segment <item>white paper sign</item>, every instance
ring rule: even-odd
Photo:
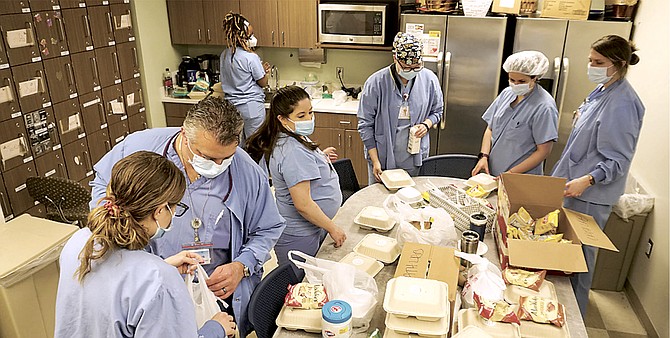
[[[95,86],[93,89],[93,91],[98,91],[102,88],[99,86]]]
[[[133,36],[134,37],[129,37],[129,39],[128,40],[132,42],[133,41],[135,41],[135,37]]]
[[[58,145],[53,146],[52,150],[55,150],[53,151],[60,149],[61,149],[61,144],[56,144]]]
[[[3,64],[0,64],[0,70],[3,69],[5,69],[9,68],[9,64],[7,63]]]
[[[34,43],[31,32],[27,29],[20,29],[18,30],[6,31],[7,41],[9,48],[18,48],[30,46],[34,46]]]
[[[499,5],[499,7],[512,8],[516,7],[515,6],[515,0],[500,0]]]
[[[27,153],[27,149],[24,145],[23,139],[22,137],[15,139],[0,144],[0,157],[2,158],[3,164],[8,160],[17,157],[23,157]]]
[[[492,3],[492,0],[462,0],[462,4],[465,16],[474,17],[485,17]]]
[[[11,115],[12,120],[14,118],[20,117],[22,114],[22,112],[16,112],[12,114]]]
[[[121,136],[115,139],[116,144],[117,143],[118,143],[124,139],[125,137],[126,136]]]
[[[125,112],[123,105],[124,104],[120,101],[116,100],[114,101],[110,101],[111,109],[113,114],[124,114]]]
[[[440,36],[432,36],[428,34],[424,34],[421,39],[423,44],[422,55],[427,56],[437,56],[440,51]]]
[[[135,104],[134,97],[134,93],[129,93],[131,94],[126,95],[126,103],[129,107]],[[0,102],[2,102],[1,100]]]
[[[55,171],[57,170],[53,169],[51,170],[46,173],[45,172],[45,177],[48,177],[53,175],[57,172]]]
[[[130,14],[125,14],[120,16],[120,26],[116,29],[130,28],[131,26],[131,18]]]
[[[78,129],[81,127],[81,123],[79,114],[78,113],[68,117],[68,131],[72,131],[73,130]]]
[[[84,103],[83,106],[85,108],[90,106],[94,104],[100,103],[100,98],[96,98],[95,100],[89,101]]]
[[[22,82],[19,83],[19,95],[20,97],[24,97],[38,93],[39,89],[39,78],[35,78],[30,80]]]
[[[9,86],[5,86],[5,87],[0,88],[0,103],[2,103],[9,102],[14,100],[13,97],[11,89]]]
[[[117,79],[113,82],[116,84],[120,84],[121,83],[121,79]]]
[[[424,24],[416,23],[406,23],[406,27],[405,32],[409,34],[413,35],[418,38],[421,38],[424,32]]]
[[[94,49],[94,47],[92,46],[86,46],[85,49],[86,51],[90,51]]]

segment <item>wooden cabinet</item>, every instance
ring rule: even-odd
[[[98,48],[115,45],[113,23],[109,6],[96,6],[87,8],[93,43],[94,47]]]
[[[32,161],[33,157],[30,149],[25,128],[23,117],[20,116],[7,121],[0,122],[0,149],[4,149],[0,153],[0,170],[5,172],[22,164]]]
[[[91,34],[91,30],[86,9],[84,8],[78,8],[74,9],[66,9],[62,10],[63,20],[67,34],[68,40],[68,44],[70,53],[79,53],[85,51],[93,50],[93,43]]]
[[[25,128],[27,133],[28,145],[30,148],[34,157],[38,157],[48,153],[57,149],[60,147],[60,142],[56,126],[54,113],[52,108],[48,107],[40,110],[28,113],[24,113]]]
[[[11,71],[9,69],[0,70],[0,121],[5,121],[21,115],[21,109],[18,100],[17,92],[12,77]]]
[[[39,41],[37,41],[33,26],[31,14],[16,14],[14,15],[4,15],[0,16],[0,30],[2,33],[5,45],[4,48],[8,56],[9,62],[12,66],[33,62],[41,61],[41,57],[38,49]]]
[[[80,96],[79,99],[80,107],[85,131],[89,136],[98,131],[107,128],[106,114],[103,103],[101,92],[95,92]]]
[[[75,82],[75,78],[71,60],[69,56],[64,56],[57,58],[45,60],[43,62],[46,75],[46,79],[49,89],[50,98],[53,104],[62,102],[74,98],[78,96]]]
[[[129,115],[128,122],[128,126],[130,130],[130,134],[131,133],[149,128],[148,127],[148,126],[145,114],[138,114],[130,116]]]
[[[91,160],[93,164],[97,163],[107,152],[111,150],[112,146],[109,136],[109,131],[107,127],[94,133],[89,134],[88,139]]]
[[[114,30],[114,35],[116,43],[121,43],[135,40],[132,22],[130,4],[115,4],[110,6],[110,10],[112,18]]]
[[[8,198],[12,206],[13,215],[19,215],[35,205],[35,202],[29,194],[25,183],[27,178],[30,177],[37,176],[36,170],[33,162],[31,161],[6,172],[2,175],[5,182],[5,186],[7,190]]]
[[[71,59],[74,70],[77,91],[79,95],[90,93],[101,89],[100,80],[98,74],[98,66],[94,51],[87,51],[89,52],[80,53],[71,55]]]
[[[70,99],[70,100],[54,105],[54,109],[56,121],[57,129],[60,136],[60,140],[62,145],[70,144],[86,136],[85,128],[79,103],[77,99]]]
[[[257,45],[267,47],[280,47],[279,30],[277,0],[244,0],[240,2],[240,12],[250,23],[253,26],[254,34],[258,41]],[[292,15],[301,16],[297,13],[293,13]]]
[[[25,113],[34,111],[51,105],[47,83],[44,70],[41,62],[26,64],[12,67],[13,78],[17,88],[21,110]]]
[[[7,55],[5,41],[4,34],[0,34],[0,70],[6,69],[9,68],[9,60]]]
[[[30,0],[30,7],[32,12],[44,11],[51,10],[56,10],[60,9],[60,5],[59,0]]]
[[[84,0],[60,0],[60,5],[61,9],[81,8],[85,8],[86,4]]]
[[[109,136],[111,143],[112,147],[124,140],[126,136],[130,133],[129,125],[127,119],[122,121],[114,124],[109,125]]]
[[[103,104],[105,109],[107,122],[109,126],[126,120],[128,116],[126,114],[123,91],[121,85],[115,85],[103,89],[102,92]]]
[[[226,37],[223,31],[222,26],[223,19],[227,13],[231,11],[236,13],[240,13],[240,4],[249,0],[167,0],[168,13],[172,44],[201,44],[226,45]]]
[[[128,43],[117,44],[116,47],[117,55],[120,77],[122,81],[126,81],[140,76],[140,68],[138,54],[137,50],[137,46],[135,42],[126,42]]]
[[[139,114],[144,115],[146,109],[144,105],[143,92],[141,87],[141,83],[140,79],[131,79],[133,80],[124,81],[122,84],[123,92],[125,96],[126,112],[128,116],[131,116]]]
[[[0,14],[7,14],[26,13],[30,13],[30,4],[28,0],[2,0],[2,6],[0,6]]]
[[[359,184],[364,187],[368,183],[367,170],[367,162],[365,158],[363,143],[357,130],[357,118],[355,114],[316,113],[315,118],[315,132],[309,137],[320,145],[321,149],[331,146],[336,147],[339,158],[350,158],[352,162]]]
[[[69,178],[69,179],[79,181],[85,178],[85,177],[93,175],[93,171],[86,139],[82,139],[67,145],[63,146],[63,150],[64,158]]]
[[[317,0],[246,0],[240,2],[240,11],[250,22],[254,29],[254,34],[258,40],[258,46],[296,48],[315,48],[317,43]]]
[[[243,2],[247,0],[202,0],[203,7],[205,39],[206,44],[217,45],[226,45],[227,39],[224,31],[223,30],[223,20],[226,14],[230,12],[239,13],[240,11],[240,2]]]
[[[13,219],[13,214],[6,189],[4,183],[5,182],[0,173],[0,180],[2,180],[3,184],[0,184],[0,208],[2,208],[2,211],[4,216],[4,220],[9,221],[12,217]]]
[[[60,11],[46,11],[42,12],[33,13],[33,19],[37,37],[38,49],[43,60],[65,55],[69,55],[69,53],[62,16]]]
[[[189,109],[193,106],[189,104],[173,103],[164,103],[164,107],[166,118],[166,123],[168,127],[181,127]]]
[[[95,58],[97,61],[98,69],[98,73],[100,80],[100,84],[103,88],[122,83],[121,82],[121,74],[118,56],[115,46],[110,46],[108,47],[95,49]]]
[[[63,157],[62,151],[59,148],[59,150],[51,152],[35,160],[35,164],[38,176],[47,177],[58,177],[67,178],[67,171],[65,167],[65,163]]]

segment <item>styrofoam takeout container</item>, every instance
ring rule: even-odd
[[[427,279],[399,276],[388,281],[384,298],[383,307],[385,311],[395,316],[404,317],[412,316],[423,321],[438,321],[445,317],[449,317],[448,285],[440,281]]]
[[[415,184],[410,175],[403,169],[394,169],[390,170],[386,170],[382,172],[381,177],[382,183],[390,190],[396,190],[405,187],[414,186]]]
[[[395,226],[395,221],[391,218],[388,215],[384,209],[380,207],[370,206],[366,206],[355,218],[353,222],[363,228],[369,229],[373,229],[377,230],[381,232],[385,232],[390,230]]]
[[[397,332],[387,327],[384,332],[383,338],[445,338],[448,336],[446,335],[435,336],[431,335],[421,335],[410,333],[409,334]]]
[[[520,297],[537,296],[554,300],[558,301],[557,295],[555,289],[554,285],[551,281],[544,280],[540,287],[538,291],[523,287],[514,285],[508,285],[504,293],[504,298],[508,303],[513,304],[519,304]]]
[[[353,252],[373,258],[386,264],[392,264],[398,257],[400,255],[401,249],[396,239],[377,234],[368,234],[354,247]]]
[[[352,265],[357,269],[366,273],[373,277],[382,269],[384,265],[380,262],[373,258],[353,252],[351,252],[341,259],[340,262]]]
[[[558,327],[552,324],[546,324],[538,323],[530,321],[521,320],[520,331],[522,337],[535,338],[567,338],[571,337],[569,333],[567,319],[562,327]]]
[[[488,334],[483,330],[475,326],[471,325],[470,326],[466,326],[463,330],[452,336],[452,338],[492,338],[492,336]]]
[[[425,321],[412,317],[403,318],[389,313],[386,317],[385,322],[386,327],[396,332],[404,335],[415,334],[420,336],[439,337],[446,336],[449,331],[449,317],[448,315],[436,321]]]
[[[396,192],[396,196],[402,201],[413,206],[423,203],[423,197],[420,191],[412,187],[405,187],[400,189]]]
[[[321,333],[321,328],[322,316],[321,309],[301,309],[289,307],[284,305],[276,319],[276,325],[292,331],[297,330],[302,330],[314,333]]]
[[[509,323],[489,321],[481,317],[476,309],[466,309],[458,311],[458,330],[459,332],[463,331],[465,327],[472,325],[477,327],[485,332],[493,338],[520,338],[521,336],[517,325]]]
[[[480,173],[467,180],[465,184],[470,187],[480,185],[485,191],[490,192],[497,189],[498,183],[494,176],[484,173]]]

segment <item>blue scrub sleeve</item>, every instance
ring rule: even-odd
[[[436,77],[431,80],[431,86],[433,90],[432,97],[432,103],[428,117],[431,121],[433,126],[439,123],[443,115],[444,105],[443,95],[439,84]]]
[[[532,134],[534,142],[537,145],[557,140],[558,136],[558,113],[556,109],[549,104],[543,104],[537,108],[538,110],[533,119],[531,129],[532,127]]]
[[[266,74],[259,56],[255,54],[249,54],[249,58],[248,63],[249,70],[254,80],[257,81],[263,78]]]
[[[290,188],[301,182],[315,180],[321,178],[318,166],[313,152],[301,144],[295,144],[295,146],[287,149],[283,159],[280,164],[279,172],[281,173],[288,188]]]
[[[501,95],[500,93],[487,109],[482,116],[482,119],[487,123],[488,127],[492,129],[491,126],[496,112],[498,111],[500,103],[499,102],[501,99]]]
[[[221,324],[213,320],[207,320],[203,325],[198,331],[199,337],[208,338],[213,337],[217,337],[215,338],[222,337],[220,338],[226,337],[225,331]]]
[[[365,146],[365,149],[369,151],[376,148],[376,142],[374,133],[375,127],[375,118],[378,112],[379,106],[379,98],[377,92],[378,90],[375,85],[367,81],[364,85],[361,95],[357,115],[358,121],[358,125],[357,127],[361,138]]]

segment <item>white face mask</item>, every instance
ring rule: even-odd
[[[529,83],[525,83],[516,85],[510,81],[509,80],[509,85],[514,94],[518,96],[523,96],[530,92],[531,90],[530,85]]]
[[[255,48],[257,45],[257,39],[253,34],[248,40],[248,46],[251,48]]]
[[[193,152],[190,146],[190,142],[187,141],[188,150],[189,149],[193,156],[193,157],[189,162],[197,173],[202,176],[210,179],[216,177],[225,171],[229,167],[232,162],[234,155],[224,160],[223,160],[221,164],[216,164],[213,160],[208,160],[198,155]]]
[[[587,73],[589,80],[595,83],[600,84],[604,84],[610,81],[614,74],[612,76],[608,76],[607,73],[608,69],[613,66],[605,67],[594,67],[587,63]]]
[[[163,237],[163,235],[171,230],[171,226],[172,220],[174,216],[168,204],[168,206],[165,207],[167,208],[171,215],[171,219],[170,223],[166,228],[162,228],[156,219],[155,221],[157,225],[157,229],[155,233],[150,239],[155,239]]]

